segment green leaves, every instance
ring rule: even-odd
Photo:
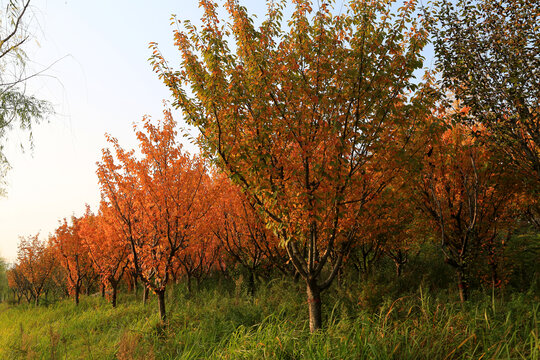
[[[540,89],[540,74],[537,70],[540,66],[540,32],[537,25],[540,21],[540,15],[537,10],[538,4],[533,0],[501,0],[495,1],[479,0],[469,1],[461,0],[456,3],[444,0],[434,2],[434,10],[428,17],[433,35],[437,59],[436,64],[442,75],[441,83],[445,90],[453,92],[462,105],[470,107],[474,119],[462,117],[458,120],[465,122],[475,121],[483,124],[492,132],[491,141],[499,147],[506,149],[507,157],[513,164],[515,170],[523,173],[524,177],[533,177],[540,187],[540,121],[538,113]]]

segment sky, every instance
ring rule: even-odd
[[[54,63],[44,74],[28,83],[28,92],[51,102],[55,112],[33,129],[33,150],[20,151],[20,143],[27,144],[28,135],[17,131],[9,132],[5,152],[12,166],[7,176],[7,196],[0,199],[0,256],[11,262],[15,261],[19,236],[29,236],[39,232],[42,239],[46,239],[64,217],[83,215],[86,203],[96,210],[100,197],[95,163],[100,160],[102,148],[107,146],[104,135],[108,133],[116,137],[124,148],[137,147],[132,124],[140,121],[145,113],[156,119],[162,118],[163,99],[170,99],[169,91],[153,72],[148,60],[151,54],[147,43],[157,42],[168,60],[176,67],[179,63],[179,53],[173,46],[171,15],[176,14],[179,19],[191,19],[196,25],[202,15],[196,0],[117,0],[113,1],[97,0],[90,1],[74,0],[31,0],[31,29],[35,37],[26,49],[32,69],[39,71]],[[249,1],[250,11],[264,11],[264,0]],[[193,153],[197,149],[187,142],[184,148]],[[183,126],[180,115],[176,114],[177,121]],[[3,7],[6,1],[0,0]]]

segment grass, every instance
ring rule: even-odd
[[[324,294],[325,329],[319,333],[309,334],[303,286],[290,281],[275,280],[260,287],[254,297],[247,296],[246,292],[210,281],[198,290],[188,295],[184,286],[178,286],[167,294],[169,323],[163,327],[159,321],[155,297],[146,306],[132,295],[121,294],[118,307],[114,309],[101,297],[83,297],[78,308],[71,300],[63,300],[44,306],[0,304],[0,359],[539,359],[540,345],[538,326],[539,306],[538,297],[530,293],[518,293],[496,298],[481,292],[473,293],[472,300],[464,305],[456,302],[453,294],[441,291],[431,294],[420,286],[392,297],[378,294],[396,294],[388,289],[367,284],[372,291],[353,285],[337,287]]]

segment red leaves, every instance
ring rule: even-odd
[[[133,151],[126,152],[114,142],[115,158],[106,152],[102,162],[98,166],[104,206],[110,214],[110,218],[115,220],[121,234],[117,240],[130,250],[133,263],[138,275],[145,283],[155,291],[160,291],[164,289],[172,272],[175,257],[199,237],[200,232],[204,227],[204,218],[213,202],[211,197],[210,182],[204,161],[198,157],[183,153],[180,146],[176,141],[175,123],[169,112],[165,112],[165,119],[155,125],[147,118],[143,119],[142,129],[135,127],[142,158],[136,158]]]

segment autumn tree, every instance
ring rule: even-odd
[[[30,283],[22,273],[21,268],[19,264],[16,264],[7,271],[7,278],[9,287],[12,291],[17,302],[19,305],[23,296],[26,297],[27,301],[30,301],[31,297],[30,287]]]
[[[172,270],[174,280],[178,281],[181,276],[185,276],[187,283],[188,291],[192,291],[192,279],[196,280],[198,286],[204,277],[208,276],[212,270],[216,268],[216,263],[222,250],[220,245],[209,231],[205,233],[199,233],[198,239],[193,239],[183,251],[177,253],[173,262]]]
[[[155,125],[147,117],[143,121],[143,129],[135,128],[142,156],[137,160],[134,151],[125,152],[115,138],[107,137],[114,148],[114,154],[108,149],[103,150],[102,162],[98,164],[98,174],[103,200],[112,210],[117,220],[122,223],[122,238],[130,249],[130,258],[138,275],[145,285],[157,294],[160,314],[162,321],[166,321],[165,300],[165,290],[170,278],[175,257],[189,245],[190,241],[196,240],[205,215],[213,202],[208,196],[209,179],[204,161],[196,156],[191,156],[181,150],[181,145],[176,142],[175,122],[170,113],[166,110],[164,120]]]
[[[425,227],[425,223],[420,220],[417,204],[410,196],[414,194],[412,192],[401,187],[393,189],[394,196],[384,219],[380,224],[381,226],[382,234],[385,238],[383,253],[394,262],[397,277],[402,276],[403,268],[409,261],[411,256],[420,252],[420,247],[424,241],[428,238],[429,232]]]
[[[423,203],[424,209],[435,229],[446,260],[456,271],[460,301],[467,301],[472,270],[486,253],[486,248],[492,248],[486,254],[494,256],[495,247],[500,244],[512,229],[515,219],[518,184],[514,175],[510,173],[501,158],[491,151],[482,139],[481,135],[485,129],[480,126],[472,129],[458,124],[443,131],[439,137],[435,137],[424,154],[423,168],[419,173],[421,177],[418,181],[419,198]],[[493,283],[497,282],[497,269],[495,265],[492,275]]]
[[[358,239],[352,248],[349,260],[357,269],[362,271],[369,277],[373,269],[373,265],[385,255],[392,260],[396,268],[396,277],[401,276],[403,267],[408,261],[410,253],[419,249],[419,245],[426,236],[425,223],[420,222],[418,216],[418,206],[408,178],[402,173],[394,178],[390,184],[382,191],[376,199],[367,205],[362,215],[356,220],[362,224],[355,235]]]
[[[40,297],[44,291],[51,274],[55,266],[55,258],[50,246],[39,239],[39,233],[33,236],[21,237],[18,247],[17,258],[17,262],[20,273],[28,283],[29,292],[38,306]]]
[[[433,10],[430,16],[436,56],[436,64],[442,75],[441,83],[444,89],[452,92],[462,105],[471,108],[467,114],[457,113],[459,120],[466,122],[479,122],[489,130],[489,140],[495,144],[497,150],[504,153],[516,172],[521,174],[522,181],[526,183],[531,198],[536,200],[529,203],[528,213],[533,222],[540,229],[540,169],[540,71],[540,36],[538,4],[536,0],[439,0],[434,2]]]
[[[129,249],[126,242],[122,239],[123,234],[121,228],[122,224],[118,222],[113,213],[113,209],[102,203],[98,214],[92,214],[88,206],[84,216],[80,221],[79,235],[88,254],[94,268],[101,278],[101,283],[112,291],[111,298],[111,305],[116,308],[118,286],[126,269],[130,263],[128,261]]]
[[[60,225],[56,230],[51,239],[59,263],[64,270],[70,294],[73,295],[76,304],[79,305],[80,294],[85,280],[93,275],[92,264],[88,253],[80,233],[82,219],[72,216],[70,225],[64,217]]]
[[[384,162],[382,154],[397,154],[393,139],[409,136],[410,125],[422,117],[424,93],[412,74],[422,66],[421,52],[426,42],[426,33],[416,15],[415,1],[407,2],[393,15],[390,1],[351,0],[341,14],[335,15],[332,10],[333,1],[321,1],[316,9],[310,0],[295,0],[291,19],[282,23],[284,2],[269,1],[267,16],[258,28],[243,6],[234,0],[225,1],[225,8],[231,21],[220,25],[216,2],[199,1],[204,13],[200,32],[188,21],[181,24],[173,37],[182,57],[180,70],[170,68],[155,44],[152,62],[157,73],[172,92],[176,106],[182,110],[186,121],[200,130],[199,144],[203,150],[248,196],[267,226],[273,230],[286,250],[290,261],[305,280],[309,307],[310,331],[315,331],[322,326],[321,292],[330,286],[352,241],[354,229],[343,225],[344,216],[353,218],[385,185],[391,176],[390,171],[372,172],[373,176],[366,176],[366,169],[375,169]],[[334,253],[337,260],[328,262]]]
[[[222,251],[227,253],[238,264],[246,270],[248,275],[248,291],[253,295],[255,291],[255,283],[256,277],[261,274],[262,267],[276,267],[286,273],[287,269],[284,264],[286,257],[282,249],[278,247],[279,242],[273,233],[266,228],[256,212],[240,189],[227,178],[222,177],[216,180],[219,182],[219,199],[212,212],[215,217],[212,223],[212,234],[221,242]]]

